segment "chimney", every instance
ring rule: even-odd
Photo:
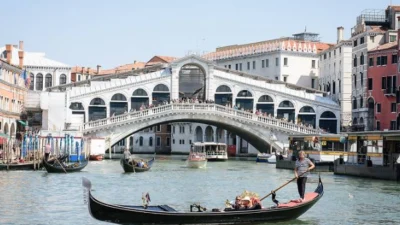
[[[84,72],[85,67],[82,67],[81,75],[82,74],[83,76]]]
[[[90,74],[90,67],[88,67],[87,70],[87,74]]]
[[[23,68],[24,64],[24,51],[20,51],[18,52],[19,60],[19,67],[22,68]]]
[[[19,49],[22,51],[24,51],[24,42],[23,41],[19,41]]]
[[[343,40],[343,34],[344,28],[341,26],[337,28],[337,43],[338,43]]]
[[[101,65],[97,65],[97,74],[99,74],[99,72]]]
[[[6,51],[7,57],[6,59],[8,64],[11,64],[12,56],[12,46],[11,44],[7,44],[6,47]]]

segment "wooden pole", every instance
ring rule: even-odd
[[[293,178],[287,182],[276,189],[272,191],[268,194],[259,200],[262,201],[263,201],[263,200],[271,195],[282,188],[298,178],[295,177]],[[307,171],[303,173],[297,176],[299,177],[308,172],[310,171]]]

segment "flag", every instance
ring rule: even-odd
[[[28,77],[28,74],[26,70],[23,70],[25,71],[21,74],[23,79],[24,79],[25,87],[29,88],[31,80],[29,75]]]

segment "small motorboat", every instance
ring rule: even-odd
[[[146,201],[142,206],[134,206],[111,204],[102,202],[94,197],[91,192],[91,182],[84,177],[82,183],[86,190],[84,195],[85,201],[88,205],[88,210],[92,217],[98,220],[118,224],[133,224],[137,225],[152,224],[217,224],[252,223],[275,222],[296,219],[312,207],[324,195],[323,185],[320,178],[317,187],[314,192],[306,193],[303,201],[299,202],[291,201],[287,203],[280,203],[275,199],[273,191],[272,193],[274,201],[276,205],[268,207],[260,207],[252,209],[238,209],[230,208],[209,210],[196,204],[190,205],[190,212],[180,212],[167,205],[159,205],[149,206]],[[198,210],[192,210],[194,208]]]
[[[256,162],[263,162],[273,164],[277,163],[276,162],[276,155],[274,154],[260,153],[257,155]]]
[[[192,168],[205,168],[207,165],[207,159],[205,155],[206,154],[195,153],[191,153],[188,158],[187,161],[187,167]]]
[[[128,159],[124,157],[122,157],[120,161],[120,163],[122,167],[126,173],[131,172],[142,172],[149,171],[151,168],[155,160],[155,156],[151,159],[146,161],[147,160],[140,159]],[[137,161],[138,162],[143,160],[145,163],[144,162],[144,166],[141,167],[137,165]]]

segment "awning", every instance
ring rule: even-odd
[[[20,120],[17,121],[24,126],[26,126],[26,123],[24,121]]]

